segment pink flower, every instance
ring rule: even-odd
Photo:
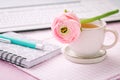
[[[56,39],[63,43],[69,43],[75,40],[79,37],[81,31],[80,30],[81,25],[80,24],[79,19],[76,15],[71,12],[66,12],[68,13],[65,13],[55,18],[55,20],[54,20],[51,28],[54,35]]]

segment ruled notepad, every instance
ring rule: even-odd
[[[0,42],[0,60],[3,60],[16,65],[19,66],[27,68],[30,68],[36,65],[49,59],[59,54],[60,54],[60,46],[46,42],[44,42],[40,41],[40,44],[43,44],[44,48],[43,46],[44,49],[39,50],[26,47],[14,44]],[[12,32],[7,32],[9,33],[4,33],[4,35],[8,35],[15,38],[20,39],[24,39],[25,41],[25,39],[29,40],[27,39],[31,40],[30,39],[25,37],[25,36]],[[34,41],[33,39],[32,41]]]
[[[79,64],[73,63],[65,59],[64,55],[62,54],[44,63],[38,65],[30,69],[21,69],[31,75],[35,76],[36,77],[41,80],[110,80],[108,79],[113,80],[115,79],[112,79],[112,77],[118,74],[120,74],[120,42],[118,43],[117,44],[117,45],[112,48],[108,50],[107,51],[107,58],[103,61],[99,63],[95,64]]]

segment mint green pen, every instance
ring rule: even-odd
[[[2,38],[10,41],[11,44],[14,44],[27,47],[35,49],[43,49],[43,45],[41,44],[40,44],[33,42],[27,40],[21,39],[16,38],[5,35],[0,34],[0,38]]]

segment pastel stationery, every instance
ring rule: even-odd
[[[64,56],[62,54],[44,63],[38,65],[32,68],[28,69],[22,68],[18,68],[37,78],[41,80],[110,80],[108,79],[113,80],[115,79],[109,79],[112,77],[118,74],[120,74],[120,43],[118,43],[114,48],[107,50],[107,54],[108,54],[106,59],[103,61],[99,63],[95,64],[79,64],[73,63],[70,61],[66,60]]]
[[[40,41],[41,42],[39,43],[43,45],[43,49],[39,49],[39,50],[33,48],[33,49],[26,46],[23,46],[15,44],[8,43],[4,42],[0,42],[0,59],[14,64],[22,67],[29,68],[30,68],[40,63],[53,57],[59,54],[60,54],[60,47],[56,45],[55,45],[45,42],[42,43],[42,41]],[[11,32],[7,32],[9,33],[5,33],[1,35],[5,37],[6,35],[8,38],[8,35],[10,40],[11,38],[11,42],[13,38],[14,39],[19,40],[20,43],[20,40],[23,41],[22,39],[23,39],[27,41],[31,41],[32,43],[36,43],[38,42],[28,39],[25,37],[19,34]],[[6,37],[5,39],[7,39]]]
[[[41,44],[37,44],[37,43],[26,40],[22,39],[15,38],[7,35],[0,34],[0,38],[2,39],[2,38],[10,41],[8,42],[14,44],[15,44],[27,47],[35,49],[42,49],[43,45]]]

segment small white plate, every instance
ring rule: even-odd
[[[62,47],[62,52],[68,60],[69,60],[75,63],[86,63],[84,64],[93,63],[97,63],[103,61],[106,57],[106,50],[102,50],[98,51],[99,52],[95,55],[91,57],[86,57],[76,56],[74,51],[71,50],[68,45],[66,46],[63,48]]]

